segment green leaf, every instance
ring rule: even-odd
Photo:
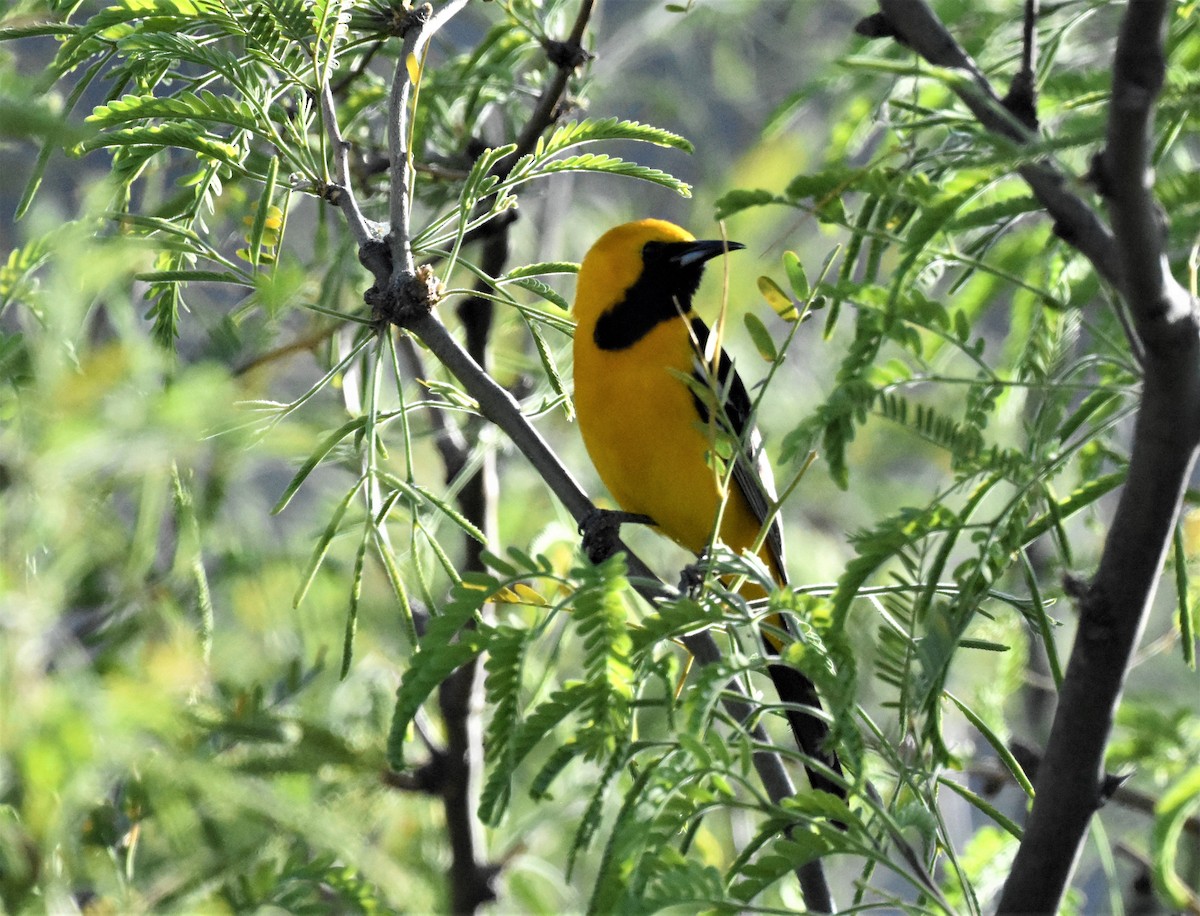
[[[1192,671],[1196,671],[1196,639],[1193,623],[1194,608],[1190,606],[1190,594],[1186,547],[1182,521],[1177,521],[1173,535],[1172,565],[1174,566],[1178,623],[1182,646],[1182,652],[1185,663]]]
[[[511,785],[515,770],[543,740],[549,737],[556,726],[588,701],[591,691],[585,684],[577,683],[557,691],[540,705],[522,722],[514,721],[507,744],[507,758],[502,764],[488,768],[484,786],[480,794],[479,817],[486,825],[496,826],[506,810],[511,792]],[[573,746],[563,765],[575,755],[582,753],[582,747]]]
[[[547,162],[538,169],[538,176],[572,172],[590,172],[610,174],[643,180],[675,191],[684,197],[691,198],[692,190],[690,185],[659,169],[644,166],[605,154],[581,154]]]
[[[810,286],[803,265],[798,255],[794,251],[784,251],[782,258],[784,266],[792,291],[793,296],[799,301],[803,303],[808,301],[810,296]]]
[[[693,145],[685,138],[680,135],[640,122],[622,120],[614,118],[569,122],[556,128],[548,138],[539,141],[535,153],[536,157],[550,156],[576,145],[603,140],[633,140],[676,149],[690,153],[694,151]]]
[[[777,358],[778,352],[770,333],[760,319],[753,312],[746,312],[743,318],[745,326],[758,352],[766,362],[771,363]]]
[[[272,516],[281,513],[309,475],[341,441],[352,433],[356,433],[364,427],[366,417],[358,417],[343,424],[338,430],[326,437],[304,463],[294,476],[271,511]]]
[[[562,400],[568,421],[574,417],[572,403],[554,357],[536,323],[526,322],[532,337],[545,373],[553,391]]]
[[[414,654],[401,677],[387,743],[387,759],[395,770],[405,770],[404,745],[409,725],[430,694],[456,670],[476,657],[487,645],[488,633],[483,628],[473,629],[465,626],[475,618],[482,606],[500,586],[499,581],[477,574],[470,585],[466,581],[454,584],[450,600],[442,606],[441,612],[430,620]]]
[[[1094,418],[1097,423],[1111,415],[1121,403],[1123,399],[1119,393],[1105,390],[1098,390],[1087,395],[1076,409],[1060,426],[1058,436],[1060,442],[1065,443],[1067,439],[1087,421]]]
[[[591,717],[589,740],[593,753],[609,753],[628,727],[635,683],[631,661],[632,641],[629,634],[624,594],[628,590],[624,554],[618,553],[601,564],[579,570],[582,586],[575,596],[574,619],[583,642],[585,677],[594,692],[588,711]]]
[[[436,495],[425,487],[390,474],[386,474],[382,477],[400,492],[419,502],[427,503],[451,521],[469,536],[481,544],[487,544],[486,535],[464,515],[444,499]]]
[[[488,644],[488,657],[485,663],[485,697],[491,716],[487,726],[484,743],[485,764],[490,773],[499,774],[504,778],[488,780],[489,793],[480,797],[479,816],[484,822],[495,826],[507,806],[511,788],[511,777],[516,764],[512,750],[513,739],[519,725],[520,693],[524,660],[530,637],[530,632],[517,627],[499,626]]]
[[[988,742],[1017,784],[1026,794],[1030,798],[1034,798],[1034,790],[1032,784],[1022,768],[1005,743],[973,710],[948,691],[943,691],[944,695],[951,700],[984,737]]]
[[[566,766],[575,759],[583,755],[583,748],[573,741],[568,740],[554,748],[549,757],[531,781],[528,795],[537,802],[552,798],[549,789],[553,782]]]
[[[1123,469],[1085,482],[1065,498],[1054,503],[1052,510],[1042,514],[1029,523],[1024,532],[1024,543],[1031,542],[1062,521],[1094,503],[1124,482],[1128,471]]]
[[[263,242],[269,219],[275,217],[273,200],[279,167],[279,157],[275,155],[270,157],[262,191],[254,211],[254,218],[247,240],[248,250],[251,264],[258,268],[263,255]],[[278,247],[282,228],[273,232],[274,242],[266,247],[273,249]]]
[[[530,277],[538,277],[550,274],[578,274],[579,264],[575,262],[538,262],[511,269],[498,281],[502,284],[512,280]]]
[[[785,204],[790,203],[787,199],[771,192],[759,189],[760,190],[735,190],[728,192],[718,199],[715,205],[715,219],[724,220],[735,214],[751,208],[771,204]]]
[[[361,595],[366,552],[371,539],[372,527],[370,519],[365,519],[363,533],[356,553],[351,578],[349,606],[344,630],[342,663],[339,676],[343,681],[348,676],[353,658],[353,643],[357,628],[358,614]]]
[[[1177,872],[1179,841],[1190,814],[1200,808],[1200,766],[1194,766],[1175,781],[1164,794],[1155,807],[1155,821],[1152,836],[1152,871],[1156,888],[1176,910],[1193,909],[1200,905],[1200,897],[1180,877]]]
[[[795,303],[773,280],[765,276],[760,276],[757,280],[758,289],[767,302],[780,318],[791,323],[795,322],[801,317]]]
[[[568,302],[551,287],[547,284],[533,277],[516,278],[511,281],[512,285],[525,289],[558,307],[564,311],[569,311],[570,307]]]
[[[969,789],[945,777],[938,777],[938,784],[946,787],[953,791],[1019,841],[1023,838],[1023,831],[1012,819],[1003,814],[1000,810],[983,798]]]
[[[148,283],[168,283],[211,282],[228,283],[248,287],[252,286],[251,281],[245,276],[228,271],[219,271],[195,269],[176,269],[172,270],[144,271],[135,275],[136,279]]]
[[[785,192],[788,199],[794,206],[805,200],[812,199],[811,210],[821,222],[843,225],[848,221],[841,195],[849,189],[857,172],[843,166],[834,166],[822,172],[797,176],[789,184]]]
[[[77,154],[89,152],[104,148],[146,147],[151,150],[173,148],[191,150],[203,156],[223,163],[244,174],[242,163],[244,154],[241,148],[218,138],[207,135],[194,124],[173,123],[163,125],[141,126],[102,132],[81,142],[74,148]]]
[[[183,92],[172,96],[138,95],[127,95],[94,108],[86,122],[104,128],[137,121],[160,120],[186,122],[208,122],[240,128],[257,134],[262,133],[260,119],[249,104],[225,95],[218,95],[208,90],[203,90],[199,93]]]
[[[340,526],[341,521],[354,498],[365,483],[365,478],[359,478],[337,505],[325,529],[314,547],[307,566],[293,599],[293,607],[298,607],[302,602],[317,573]]]

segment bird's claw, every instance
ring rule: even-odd
[[[699,556],[695,562],[686,566],[681,570],[679,582],[679,591],[692,598],[698,597],[706,580],[709,570],[709,556],[707,550]]]

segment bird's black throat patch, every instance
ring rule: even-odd
[[[703,272],[703,259],[680,264],[686,255],[695,250],[695,242],[649,242],[642,250],[643,269],[636,282],[626,290],[623,298],[599,317],[593,335],[594,343],[602,350],[612,351],[625,349],[635,344],[661,322],[689,315]]]

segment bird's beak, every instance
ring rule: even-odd
[[[720,240],[697,240],[691,242],[679,243],[676,253],[672,255],[671,259],[677,266],[681,268],[703,263],[711,259],[732,251],[746,248],[742,243]]]

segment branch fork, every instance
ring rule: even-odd
[[[400,271],[393,274],[390,281],[381,289],[378,282],[364,293],[364,298],[372,310],[372,323],[378,333],[382,333],[390,324],[407,329],[417,320],[430,315],[435,307],[444,297],[444,287],[430,264],[418,266],[414,271]]]

